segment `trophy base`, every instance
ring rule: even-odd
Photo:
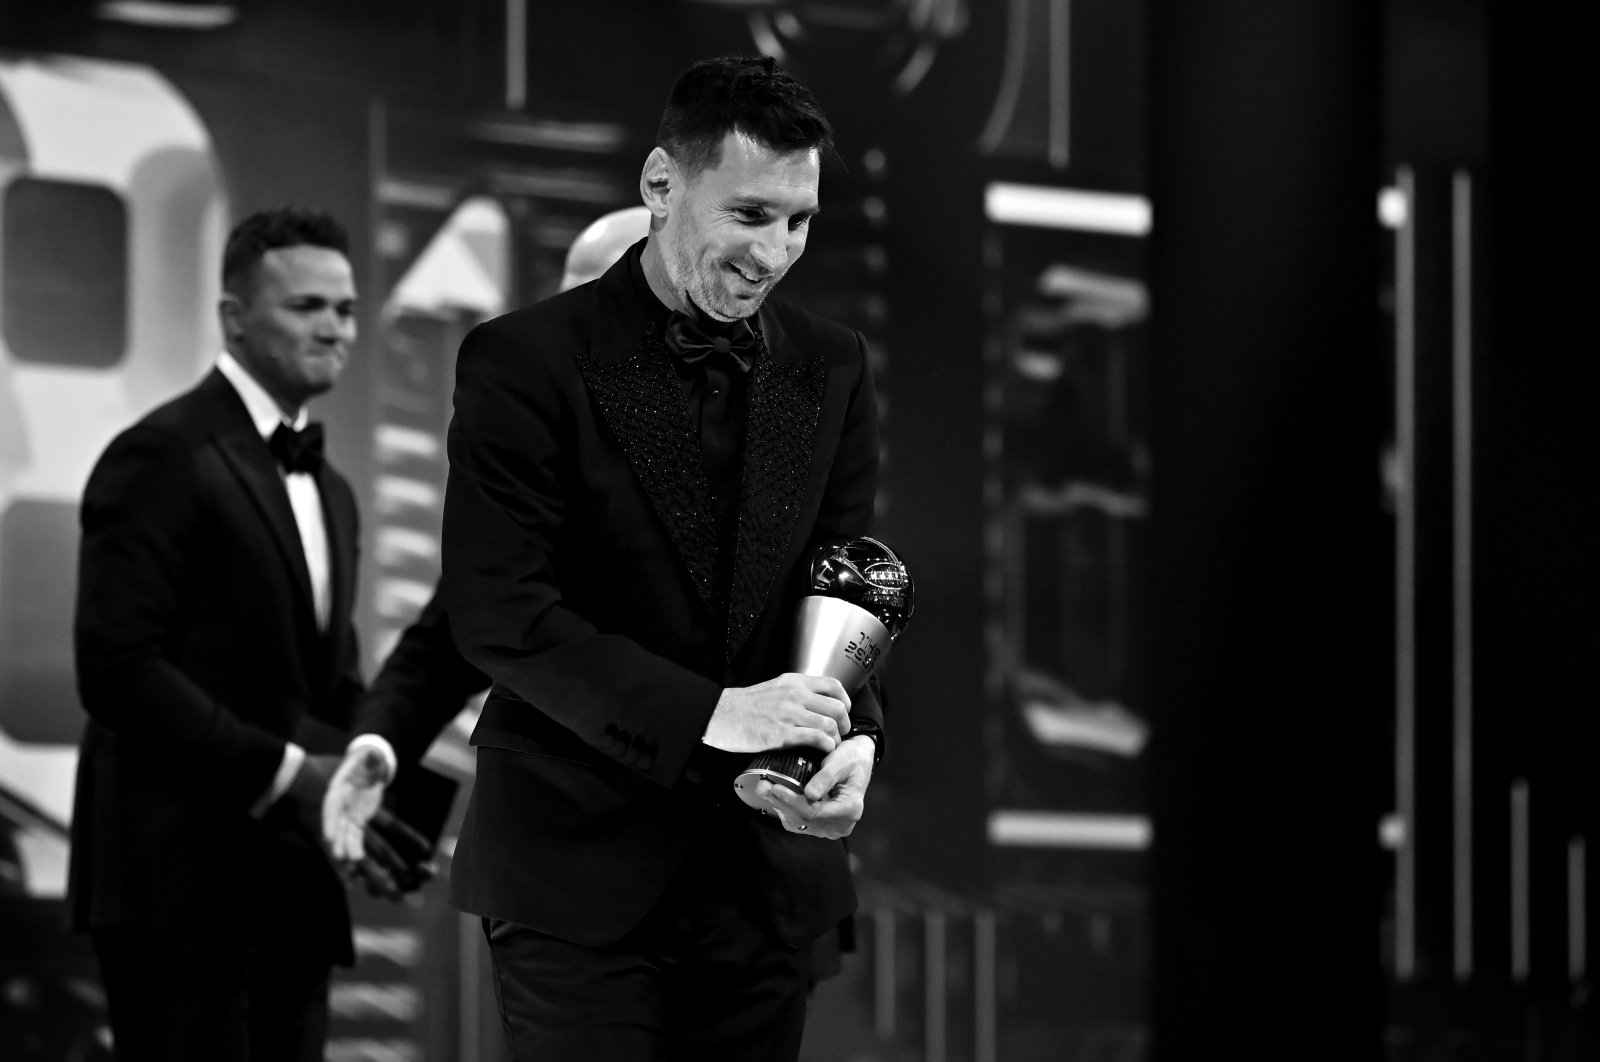
[[[739,798],[749,807],[761,809],[754,796],[755,784],[763,778],[775,785],[783,785],[800,794],[820,765],[820,757],[811,749],[784,749],[770,751],[756,755],[748,767],[736,777],[734,785]]]

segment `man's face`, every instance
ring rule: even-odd
[[[333,386],[345,366],[356,335],[355,292],[352,269],[347,258],[336,250],[308,244],[269,250],[257,266],[247,294],[224,295],[223,308],[224,326],[231,351],[282,407],[296,409]]]
[[[722,321],[754,315],[762,301],[804,251],[811,217],[817,212],[820,160],[817,150],[781,155],[749,136],[731,131],[723,140],[720,164],[703,171],[685,185],[663,228],[663,261],[670,285],[711,316]]]

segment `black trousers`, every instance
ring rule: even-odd
[[[227,937],[126,928],[104,928],[91,932],[102,973],[118,1062],[322,1062],[328,1026],[330,963],[326,953],[292,937],[257,948]]]
[[[612,946],[586,947],[506,921],[485,919],[499,1005],[510,1056],[516,1062],[591,1062],[614,1059],[636,1062],[791,1062],[798,1057],[805,1016],[810,948],[791,949],[774,933],[764,902],[755,893],[748,870],[741,874],[709,840],[698,845],[656,907],[637,928]]]

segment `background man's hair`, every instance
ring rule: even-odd
[[[720,162],[722,140],[730,130],[746,134],[783,155],[813,149],[825,155],[833,148],[833,130],[811,93],[769,57],[731,56],[697,60],[675,82],[658,128],[657,145],[667,150],[689,181]]]
[[[255,269],[267,252],[281,248],[304,245],[323,247],[348,255],[348,236],[342,225],[328,213],[316,208],[296,206],[284,206],[254,213],[240,221],[230,233],[224,251],[222,269],[222,290],[238,295],[246,294]]]

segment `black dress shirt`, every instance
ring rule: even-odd
[[[718,532],[719,576],[725,591],[730,582],[737,537],[745,427],[748,413],[749,373],[739,371],[730,356],[711,354],[692,364],[676,361],[678,376],[691,420],[698,426],[704,468],[709,484]],[[640,298],[657,311],[655,325],[664,331],[671,313],[650,288],[643,271],[641,255],[630,256],[630,272]]]

